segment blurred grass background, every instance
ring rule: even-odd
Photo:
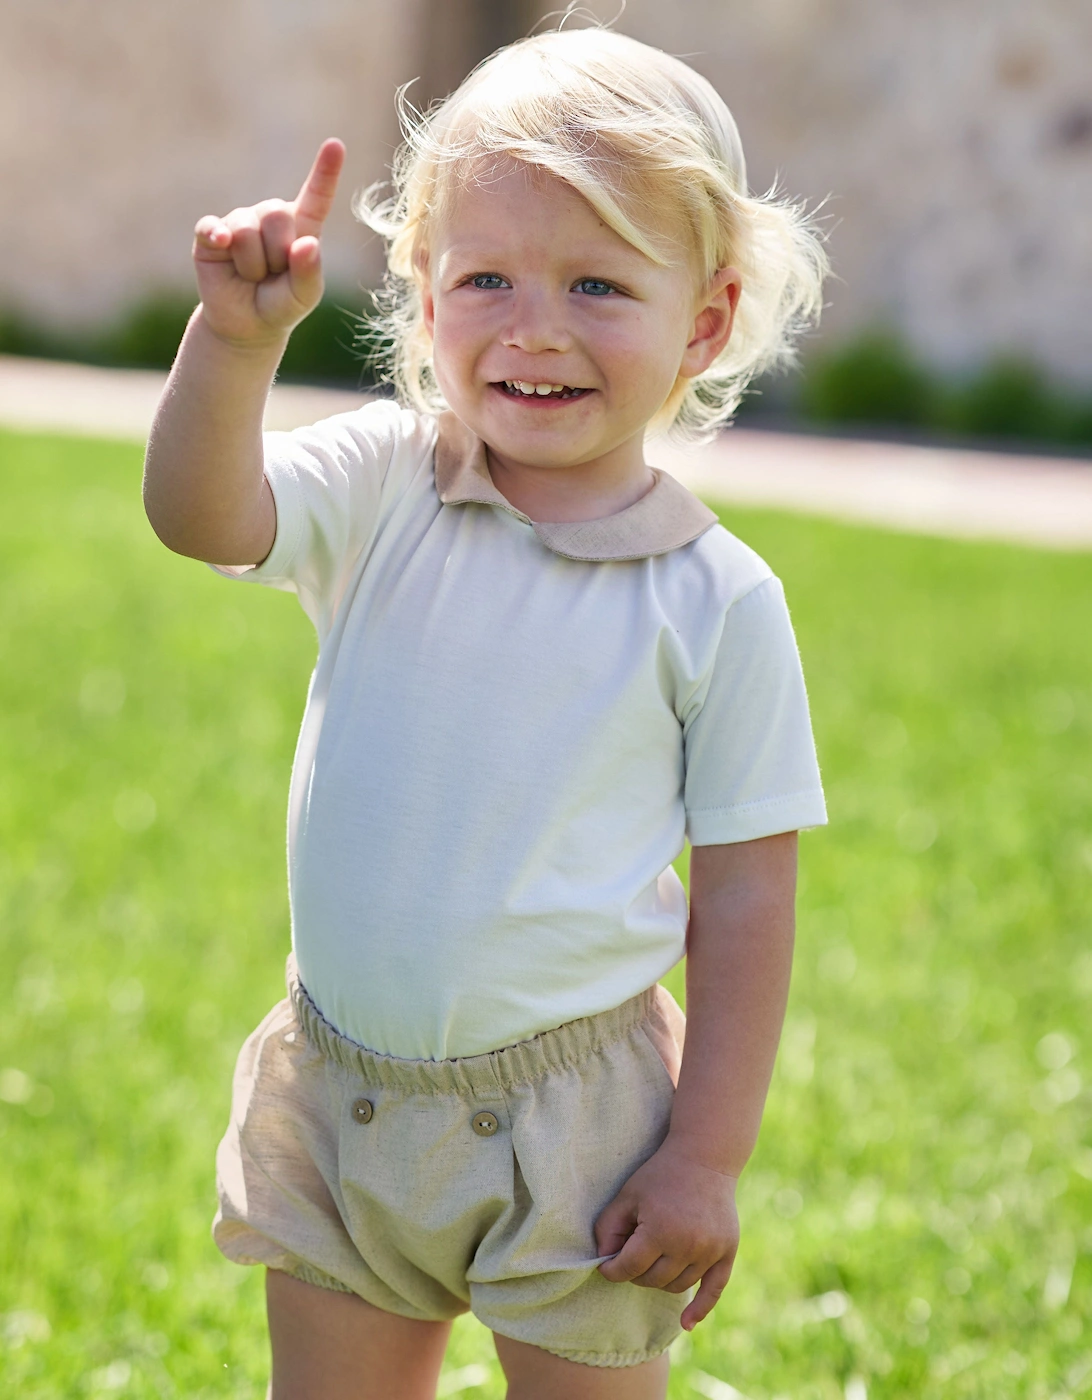
[[[724,522],[763,553],[785,580],[807,668],[833,826],[803,839],[799,956],[783,1047],[760,1147],[740,1186],[744,1236],[735,1278],[712,1319],[678,1346],[671,1395],[762,1400],[1074,1396],[1092,1387],[1092,1098],[1086,1085],[1092,982],[1092,656],[1085,641],[1092,558],[926,539],[733,509]],[[161,548],[140,511],[140,450],[97,441],[0,435],[1,634],[0,951],[5,969],[0,1044],[0,1393],[31,1400],[89,1396],[254,1398],[264,1395],[266,1355],[260,1276],[221,1261],[210,1241],[214,1149],[226,1118],[233,1059],[244,1036],[281,992],[287,937],[283,818],[292,751],[315,647],[309,625],[291,598],[233,585]],[[488,1336],[469,1318],[458,1323],[441,1392],[495,1400],[504,1393]]]

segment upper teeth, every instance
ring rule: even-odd
[[[563,392],[565,386],[560,384],[537,384],[525,381],[505,381],[507,387],[518,390],[523,394],[528,396],[535,395],[547,395],[554,392]]]

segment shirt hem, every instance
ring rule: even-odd
[[[810,829],[828,823],[822,791],[810,790],[724,808],[704,809],[687,814],[687,836],[693,846],[733,844],[799,829]]]
[[[263,473],[273,495],[276,513],[276,532],[272,547],[264,560],[256,565],[208,565],[212,570],[223,577],[250,582],[269,582],[286,577],[286,571],[298,551],[303,527],[303,515],[298,482],[293,468],[287,463],[278,463],[279,470],[272,475],[268,469]]]

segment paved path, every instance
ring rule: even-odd
[[[663,443],[652,446],[651,458],[712,501],[781,508],[942,536],[995,539],[1063,549],[1092,550],[1092,462],[732,429],[712,444],[689,452]],[[109,370],[0,356],[0,425],[144,440],[165,377],[158,372]],[[289,428],[359,405],[363,396],[341,391],[286,385],[274,388],[265,420],[268,427]]]

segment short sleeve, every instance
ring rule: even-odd
[[[257,567],[212,566],[221,574],[296,592],[302,605],[322,635],[327,629],[351,567],[368,545],[380,520],[385,487],[394,457],[400,450],[418,448],[417,458],[425,457],[430,446],[428,425],[390,402],[377,402],[290,432],[265,433],[265,474],[273,494],[277,514],[276,537],[268,557]]]
[[[704,699],[684,724],[686,777],[684,795],[689,840],[695,845],[730,844],[826,823],[826,813],[800,660],[781,584],[770,576],[733,603],[728,610]]]

